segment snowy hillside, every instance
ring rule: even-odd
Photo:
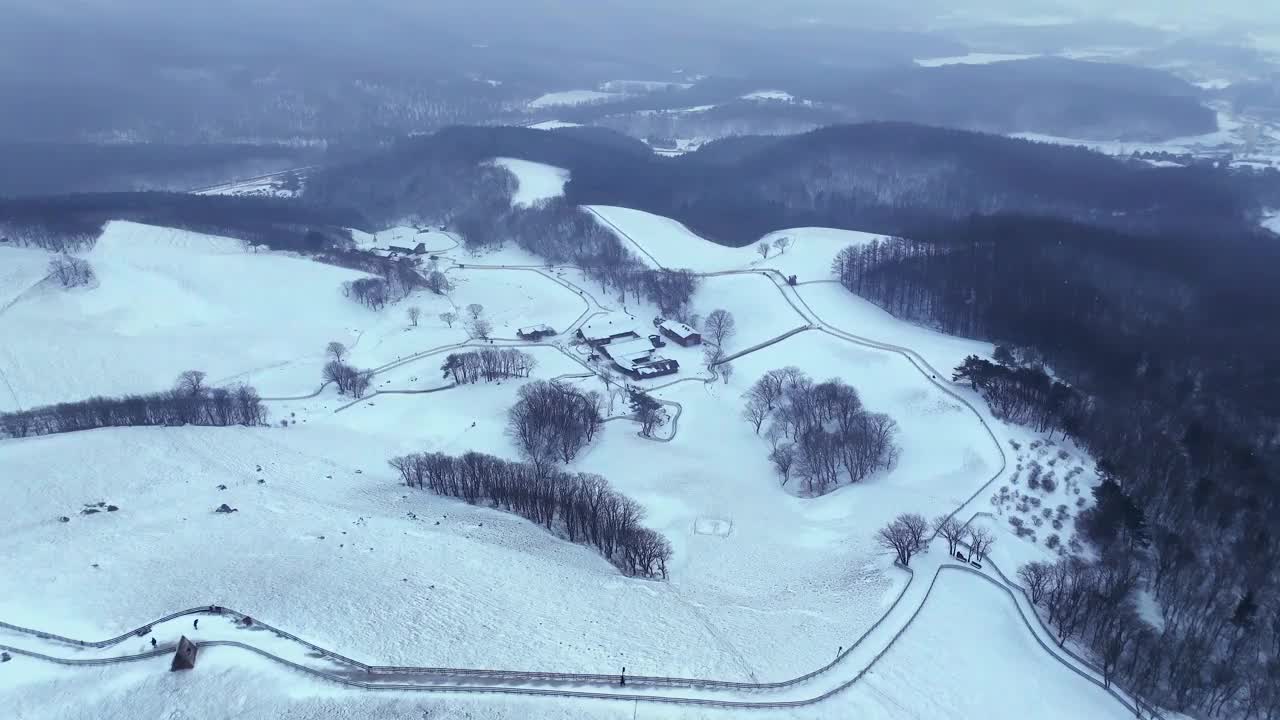
[[[569,181],[569,171],[548,165],[512,158],[498,158],[493,162],[513,173],[519,182],[512,202],[518,206],[531,206],[540,201],[564,195],[564,185]]]
[[[990,346],[902,323],[834,283],[829,264],[838,250],[876,235],[805,227],[769,235],[770,252],[714,245],[673,220],[625,208],[593,207],[596,217],[653,267],[689,267],[704,275],[690,310],[701,317],[723,308],[738,318],[738,332],[724,342],[734,372],[705,368],[701,348],[668,344],[662,352],[681,364],[675,377],[641,380],[670,418],[654,438],[641,437],[623,398],[599,380],[602,361],[571,337],[586,321],[603,318],[644,329],[659,312],[646,302],[602,292],[578,270],[538,268],[542,261],[510,247],[473,256],[448,233],[405,227],[355,237],[362,247],[427,244],[454,287],[446,296],[422,292],[375,313],[342,296],[340,285],[360,274],[297,257],[247,251],[236,240],[113,222],[89,256],[98,283],[68,292],[41,282],[47,255],[7,247],[0,279],[1,370],[19,406],[167,387],[182,370],[202,369],[217,383],[252,381],[267,399],[270,428],[121,428],[0,441],[0,465],[15,482],[0,483],[0,501],[15,518],[0,535],[0,621],[78,637],[107,638],[179,609],[216,604],[231,607],[347,657],[376,664],[689,677],[749,683],[780,682],[823,668],[815,677],[770,690],[628,685],[625,692],[744,703],[825,699],[815,706],[767,711],[771,717],[1026,717],[1124,716],[1125,708],[1048,655],[991,580],[947,570],[928,588],[943,554],[924,556],[913,578],[874,543],[874,531],[903,510],[935,515],[984,511],[1034,434],[997,422],[969,390],[949,382],[950,369],[966,354],[989,354]],[[524,379],[452,387],[440,370],[445,354],[470,347],[520,347],[537,362],[530,380],[556,380],[604,393],[609,422],[568,470],[598,474],[644,510],[643,524],[668,538],[674,550],[665,582],[628,578],[593,551],[517,516],[404,487],[387,459],[415,451],[520,456],[505,419]],[[148,629],[159,641],[231,639],[292,658],[301,671],[228,647],[212,647],[187,686],[142,670],[153,661],[90,670],[52,669],[23,655],[0,669],[0,695],[50,698],[75,682],[101,689],[98,708],[155,706],[168,692],[219,717],[341,716],[384,713],[501,717],[704,717],[705,708],[590,700],[382,695],[341,687],[307,672],[333,670],[332,662],[264,632],[235,628],[213,616],[195,627],[185,619]],[[787,366],[854,386],[867,409],[893,417],[901,457],[862,482],[813,499],[782,485],[768,460],[769,442],[741,417],[743,394],[764,372]],[[353,365],[373,369],[372,394],[356,402],[319,383],[325,342],[345,341]],[[521,180],[517,204],[559,195],[566,177],[556,168],[501,159]],[[473,303],[492,324],[491,341],[469,338],[463,323],[439,318]],[[17,711],[31,717],[76,717],[77,708],[22,700]],[[46,653],[76,652],[2,630],[0,644]],[[146,651],[148,638],[139,636],[98,652],[97,658]],[[584,681],[556,683],[559,690],[620,693],[618,686]],[[535,342],[517,339],[517,329],[545,323],[557,334]],[[1001,682],[1032,667],[1036,685],[1002,691]],[[225,707],[209,700],[219,687],[245,700]],[[548,683],[486,679],[537,691]],[[416,328],[405,319],[409,305],[423,309]]]

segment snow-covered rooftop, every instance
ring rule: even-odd
[[[670,320],[664,320],[660,325],[661,328],[683,339],[686,339],[697,334],[698,331],[686,324],[681,322]]]
[[[584,324],[579,331],[584,339],[590,342],[604,340],[629,334],[635,334],[638,338],[640,334],[636,329],[635,321],[631,317],[619,316],[607,316],[595,319]]]

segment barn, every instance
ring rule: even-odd
[[[652,378],[676,373],[679,368],[678,362],[655,354],[655,346],[651,339],[638,337],[624,338],[601,344],[597,348],[599,352],[609,358],[620,371],[634,379]]]
[[[517,329],[517,336],[521,339],[535,341],[548,337],[556,335],[556,331],[552,328],[544,324],[530,326]]]
[[[702,340],[700,333],[685,323],[669,320],[664,320],[659,324],[659,328],[664,335],[681,345],[686,347],[700,344]]]
[[[591,346],[596,347],[618,340],[637,339],[641,337],[632,319],[627,317],[615,317],[611,316],[597,319],[584,324],[577,332],[578,338]]]

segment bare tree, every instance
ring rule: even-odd
[[[745,393],[746,403],[741,416],[751,424],[758,435],[763,424],[770,416],[771,410],[763,399],[752,393]]]
[[[736,322],[730,312],[722,309],[716,309],[709,314],[704,322],[703,338],[708,340],[717,348],[722,347],[725,341],[729,339],[736,331]]]
[[[453,290],[453,285],[444,273],[434,269],[429,271],[425,279],[425,285],[429,290],[438,295],[445,295]]]
[[[341,363],[348,352],[345,345],[336,341],[331,341],[326,348],[326,353],[333,358],[334,361]]]
[[[727,384],[734,373],[734,367],[732,362],[721,360],[715,367],[720,377],[725,384]]]
[[[474,320],[480,318],[484,311],[484,308],[481,304],[475,303],[467,305],[466,309],[469,316]]]
[[[953,516],[940,516],[934,520],[933,525],[936,534],[941,535],[948,543],[948,555],[954,558],[958,547],[966,532],[965,527]]]
[[[411,327],[417,327],[422,313],[421,308],[414,306],[407,309],[407,314]]]
[[[446,312],[440,313],[438,317],[441,321],[446,323],[449,328],[452,328],[453,324],[457,319],[456,313],[447,310]]]
[[[783,254],[790,245],[792,240],[788,237],[784,236],[777,238],[774,242],[774,246],[778,253],[779,254]]]
[[[63,288],[71,288],[86,285],[91,281],[94,275],[88,262],[82,258],[74,257],[64,252],[53,257],[49,262],[49,274],[57,279]]]
[[[795,459],[795,450],[793,444],[787,443],[776,447],[770,452],[769,459],[773,464],[775,469],[781,477],[781,485],[785,487],[790,478],[791,472]]]
[[[180,394],[187,397],[197,397],[203,395],[206,389],[204,382],[206,377],[206,373],[202,371],[192,370],[181,373],[175,383],[174,390]]]
[[[703,347],[704,362],[709,371],[722,361],[726,353],[717,345],[708,344]]]
[[[772,248],[771,243],[767,240],[762,240],[756,247],[758,253],[761,255],[762,259],[767,259],[769,253]]]
[[[1045,597],[1053,577],[1052,566],[1045,562],[1035,561],[1022,566],[1018,571],[1018,575],[1029,592],[1032,603],[1039,604]]]
[[[980,562],[995,543],[995,537],[986,527],[969,525],[968,534],[969,550],[968,559],[971,563],[976,560]]]
[[[912,513],[905,513],[900,515],[888,525],[878,531],[877,540],[881,546],[895,552],[897,562],[905,567],[909,566],[909,559],[924,548],[924,537],[929,527],[928,521],[921,515]]]
[[[483,339],[488,339],[492,330],[492,325],[485,317],[473,317],[468,323],[471,334],[476,338]]]

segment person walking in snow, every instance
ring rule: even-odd
[[[150,639],[150,643],[153,649],[157,647],[157,643],[156,639],[153,637]]]
[[[199,618],[198,620],[198,618],[194,620],[193,625],[193,629],[198,629]]]

